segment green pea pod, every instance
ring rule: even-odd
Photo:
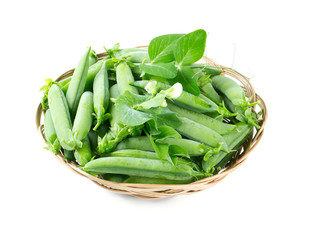
[[[194,140],[199,141],[215,148],[220,148],[220,146],[223,151],[229,152],[228,146],[223,137],[219,134],[210,128],[207,127],[184,117],[179,117],[179,118],[182,122],[182,123],[177,129],[178,132],[182,135],[189,138]]]
[[[74,155],[74,151],[72,151],[64,150],[64,156],[63,154],[64,159],[68,160],[69,161],[74,161],[75,159]]]
[[[205,85],[200,87],[201,91],[203,92],[205,96],[212,100],[218,105],[222,104],[222,99],[221,97],[216,91],[213,87],[211,83],[210,82],[206,84]]]
[[[66,99],[62,91],[56,84],[52,85],[48,93],[48,100],[50,108],[52,120],[56,131],[57,137],[61,145],[64,149],[69,150],[69,151],[74,150],[75,146],[75,143],[72,132],[72,124],[70,115],[69,110]]]
[[[195,63],[188,66],[193,69],[199,69],[201,70],[208,75],[210,75],[212,77],[218,75],[220,75],[222,72],[222,70],[217,67],[204,65],[205,64],[199,64]]]
[[[54,153],[54,154],[58,154],[61,148],[61,146],[57,138],[56,130],[55,129],[51,115],[50,109],[49,109],[45,112],[44,121],[44,129],[45,135],[47,142],[47,149]]]
[[[151,178],[145,177],[131,176],[133,177],[129,177],[122,182],[126,183],[130,183],[145,184],[166,184],[172,185],[183,184],[187,184],[193,182],[193,180],[169,180],[165,179]]]
[[[74,153],[75,158],[78,164],[82,165],[80,166],[85,166],[85,164],[89,162],[92,158],[93,156],[91,148],[91,145],[88,137],[86,136],[82,141],[82,146],[81,148],[77,148]]]
[[[85,88],[88,71],[89,63],[89,56],[91,48],[89,47],[85,54],[82,56],[73,74],[72,79],[70,82],[66,95],[66,97],[71,115],[74,118],[77,109],[81,96],[83,93]]]
[[[90,142],[92,153],[93,151],[94,155],[97,153],[96,148],[97,150],[98,142],[98,137],[97,132],[96,132],[92,130],[90,130],[90,131],[87,136],[88,136]]]
[[[109,117],[108,114],[106,116],[105,113],[108,108],[109,102],[109,83],[106,62],[104,62],[103,66],[96,76],[94,80],[93,86],[94,102],[94,109],[97,121],[96,126],[95,124],[94,130],[98,130],[96,129]]]
[[[125,181],[128,177],[127,175],[117,174],[101,174],[99,175],[101,179],[107,180],[113,182],[121,183]]]
[[[172,111],[178,113],[181,117],[185,117],[189,119],[205,126],[212,129],[216,132],[222,135],[227,133],[231,131],[236,128],[236,126],[232,124],[230,124],[224,123],[204,114],[191,111],[187,109],[182,108],[176,105],[169,102],[168,104],[168,108]]]
[[[252,126],[240,123],[235,130],[234,130],[223,136],[230,149],[235,150],[237,150],[244,142],[251,133],[252,131]],[[217,154],[210,157],[209,158],[209,159],[205,161],[204,159],[202,162],[202,166],[204,170],[208,172],[209,171],[218,164],[229,154],[221,151]]]
[[[128,90],[128,91],[133,93],[138,94],[138,89],[130,85],[130,83],[134,82],[134,78],[131,70],[127,63],[123,62],[122,62],[117,66],[116,71],[116,75],[118,87],[120,94],[124,94],[124,92]]]
[[[98,58],[94,50],[91,50],[89,56],[89,66],[91,66],[97,62],[98,60]]]
[[[107,57],[97,62],[89,67],[88,70],[86,81],[85,87],[84,91],[92,91],[93,87],[93,82],[97,74],[100,70],[103,65],[104,61],[108,58]]]
[[[84,170],[90,172],[101,174],[107,173],[122,174],[133,176],[137,176],[155,178],[174,180],[192,180],[198,178],[202,178],[208,176],[208,174],[196,171],[186,164],[178,163],[176,165],[172,165],[170,162],[163,160],[140,158],[126,157],[105,157],[101,158],[95,159],[85,165]]]
[[[105,154],[104,156],[109,157],[127,157],[142,158],[159,159],[159,158],[155,152],[144,151],[135,149],[122,149],[124,150],[119,150]]]
[[[178,146],[186,150],[187,154],[191,156],[199,156],[203,155],[208,151],[209,147],[199,142],[187,139],[181,139],[167,138],[159,142],[162,143],[177,146]],[[117,145],[116,150],[129,149],[136,149],[144,151],[149,151],[153,152],[155,151],[148,137],[146,136],[140,136],[138,137],[130,137],[124,140]]]
[[[218,75],[220,76],[214,76],[212,79],[212,83],[213,87],[228,98],[234,105],[238,105],[242,104],[244,97],[245,99],[245,95],[244,91],[239,84],[238,84],[233,80],[223,75]]]
[[[93,93],[91,92],[84,92],[80,100],[75,118],[74,120],[73,127],[72,131],[75,139],[77,148],[80,148],[82,144],[81,141],[82,140],[86,137],[91,128],[93,121]]]

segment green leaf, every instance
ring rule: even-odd
[[[148,96],[139,95],[126,91],[124,94],[119,96],[115,104],[117,112],[117,117],[122,124],[129,126],[137,126],[142,124],[146,122],[152,118],[150,114],[133,109],[133,107],[139,105],[144,102],[149,100],[151,98]]]
[[[179,127],[182,123],[180,119],[177,116],[177,114],[171,111],[167,108],[164,108],[160,107],[158,108],[154,108],[146,110],[145,109],[145,113],[150,114],[151,118],[150,122],[149,120],[151,126],[156,126],[153,128],[158,129],[162,126],[165,125],[169,126],[175,129]]]
[[[181,37],[185,35],[183,34],[167,34],[169,35],[165,35],[159,36],[151,40],[151,41],[148,48],[148,52],[151,62],[158,63],[158,62],[167,63],[173,61],[174,61],[173,49],[174,49],[176,41],[177,40]]]
[[[152,145],[158,157],[159,158],[163,160],[168,160],[173,166],[174,164],[168,152],[169,150],[169,145],[167,144],[156,143],[151,135],[146,132],[146,134],[149,138]]]
[[[193,63],[199,60],[203,55],[205,50],[206,40],[207,35],[205,31],[201,29],[195,31],[185,35],[179,39],[176,43],[176,47],[174,51],[174,56],[179,65],[188,65]]]
[[[187,151],[181,147],[176,145],[170,145],[169,148],[169,153],[172,157],[172,155],[181,156],[185,157],[190,158],[190,157]]]
[[[138,110],[142,110],[144,111],[151,108],[158,107],[166,107],[167,105],[165,98],[166,98],[166,94],[162,94],[158,93],[158,94],[149,100],[142,103],[133,107],[133,109]]]
[[[159,134],[154,136],[157,142],[165,140],[166,138],[170,138],[181,139],[182,137],[174,128],[164,125],[162,127],[161,125],[158,129],[160,133]]]
[[[178,71],[176,67],[175,66],[174,62],[169,62],[171,63],[153,63],[155,64],[146,63],[139,65],[139,66],[142,71],[151,75],[157,76],[169,79],[176,77]]]
[[[181,83],[182,87],[183,85],[183,90],[188,92],[192,94],[197,96],[200,94],[200,90],[198,86],[198,79],[197,75],[195,75],[194,71],[190,68],[186,66],[181,66],[176,77],[173,79],[169,79],[169,81],[172,85],[177,82]]]

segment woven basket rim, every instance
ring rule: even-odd
[[[98,178],[85,172],[76,166],[79,166],[74,162],[69,162],[63,158],[62,154],[54,155],[61,163],[76,173],[85,177],[104,188],[122,194],[126,194],[141,198],[151,199],[168,197],[182,194],[186,194],[201,191],[215,184],[224,178],[242,164],[246,160],[248,156],[260,141],[263,134],[267,118],[267,109],[264,100],[257,94],[256,94],[254,89],[248,78],[231,68],[228,68],[218,64],[212,59],[207,57],[203,57],[202,60],[211,65],[222,69],[224,75],[227,75],[232,77],[240,82],[246,91],[247,96],[252,96],[252,102],[259,101],[259,106],[262,111],[262,118],[260,128],[253,133],[249,140],[248,146],[246,148],[242,146],[239,151],[243,151],[241,154],[233,159],[234,163],[230,166],[223,169],[218,173],[212,176],[187,184],[171,184],[167,185],[159,184],[147,184],[125,183],[118,183]],[[37,108],[35,121],[37,129],[43,140],[46,141],[44,133],[44,128],[42,122],[43,111],[41,103],[40,103]],[[58,77],[55,81],[59,81],[72,75],[75,69],[71,69]],[[105,51],[96,55],[101,59],[108,55]],[[136,48],[147,48],[147,46],[139,46]],[[251,109],[255,110],[255,106]]]

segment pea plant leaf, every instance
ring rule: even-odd
[[[149,43],[148,51],[149,57],[152,63],[166,63],[174,61],[173,49],[174,49],[176,41],[181,37],[185,35],[183,34],[169,34],[165,35],[159,36],[151,40],[150,45]]]
[[[165,125],[158,127],[159,132],[160,133],[154,136],[154,137],[158,143],[166,139],[167,138],[171,138],[180,139],[183,137],[173,128]]]
[[[178,118],[177,114],[169,110],[168,108],[164,107],[160,107],[158,108],[153,108],[145,110],[145,113],[150,114],[151,118],[148,122],[149,125],[151,130],[155,130],[159,135],[160,131],[158,130],[161,126],[165,125],[169,126],[175,129],[179,127],[182,123],[182,121]]]
[[[169,79],[169,82],[172,84],[179,82],[183,86],[183,90],[188,92],[192,94],[197,96],[200,94],[200,90],[198,86],[198,77],[195,73],[190,67],[186,66],[181,66],[179,69],[177,76],[173,79]]]
[[[169,154],[169,146],[168,144],[164,144],[156,142],[154,140],[153,136],[146,131],[145,132],[147,136],[148,136],[153,147],[157,155],[160,159],[169,161],[172,165],[174,165],[174,161],[173,163],[172,159]]]
[[[117,112],[117,117],[122,124],[129,126],[137,126],[142,124],[146,122],[152,118],[151,115],[144,112],[138,111],[133,108],[133,107],[138,105],[144,102],[149,100],[150,98],[149,96],[139,95],[126,91],[124,94],[119,96],[115,103],[115,105]]]
[[[183,148],[179,146],[175,145],[170,145],[169,147],[169,151],[168,151],[170,155],[182,156],[185,157],[190,158],[190,157],[187,151]]]
[[[120,123],[127,126],[131,127],[140,125],[151,120],[153,121],[149,124],[152,126],[152,129],[158,129],[158,127],[166,124],[167,125],[175,128],[182,124],[180,119],[172,112],[166,107],[166,103],[165,99],[168,94],[163,94],[159,93],[155,96],[143,95],[138,95],[128,91],[127,90],[124,94],[119,96],[115,102],[116,116]]]
[[[146,63],[139,65],[139,66],[142,71],[151,75],[166,78],[171,78],[169,79],[176,77],[178,69],[176,68],[174,62],[169,62],[171,63],[156,63],[152,64]]]
[[[180,66],[184,65],[188,65],[193,63],[197,61],[203,56],[205,49],[207,35],[205,31],[203,29],[199,29],[183,36],[176,42],[176,47],[174,50],[174,55],[175,59]]]

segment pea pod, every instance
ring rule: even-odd
[[[230,124],[224,123],[204,114],[199,113],[191,111],[187,109],[182,108],[176,105],[169,102],[168,107],[170,110],[179,114],[179,116],[188,118],[189,119],[205,126],[212,129],[216,132],[222,135],[227,133],[231,131],[236,128],[236,126],[232,124]]]
[[[94,105],[94,109],[97,121],[96,126],[95,124],[94,130],[96,130],[108,117],[109,116],[104,114],[108,108],[109,102],[109,83],[106,63],[105,61],[101,69],[96,76],[94,80],[93,87]]]
[[[92,158],[93,156],[91,148],[91,145],[88,137],[86,136],[82,141],[82,146],[81,148],[77,148],[74,153],[75,158],[78,164],[82,165],[80,166],[85,166],[85,164],[89,162]]]
[[[192,140],[186,139],[181,139],[167,138],[159,142],[162,143],[178,146],[186,150],[187,153],[191,156],[199,156],[203,155],[207,152],[209,147],[201,143]],[[155,151],[148,137],[146,136],[140,136],[138,137],[130,137],[124,140],[118,144],[116,150],[129,149],[136,149],[144,151],[149,151],[153,152]]]
[[[91,92],[84,92],[81,97],[76,115],[74,120],[72,132],[73,132],[76,143],[79,149],[82,145],[81,140],[83,140],[87,135],[91,128],[93,120],[93,93]]]
[[[239,84],[238,84],[233,80],[223,75],[218,75],[220,76],[214,76],[212,79],[212,84],[214,88],[224,95],[235,105],[240,105],[242,104],[244,99],[245,99],[245,95],[244,91]]]
[[[191,67],[193,69],[200,69],[205,73],[208,75],[213,76],[211,77],[218,75],[220,75],[222,72],[222,70],[218,68],[213,66],[209,66],[202,64],[195,64],[195,63],[188,66]]]
[[[65,149],[64,150],[64,155],[63,153],[64,159],[65,159],[69,161],[74,161],[75,159],[74,155],[74,151],[69,151]]]
[[[147,49],[137,48],[128,48],[124,49],[118,50],[114,52],[114,57],[118,59],[126,58],[129,61],[135,63],[142,63],[145,59],[148,60],[149,60],[148,52]]]
[[[94,50],[91,50],[89,54],[89,66],[93,65],[94,64],[98,61],[98,58]]]
[[[155,152],[143,151],[135,149],[121,149],[123,150],[119,150],[112,152],[108,153],[104,156],[109,157],[127,157],[142,158],[159,159],[159,158]]]
[[[226,103],[229,108],[233,111],[237,113],[236,119],[242,122],[247,123],[259,129],[258,120],[256,114],[252,111],[251,107],[259,102],[252,103],[248,103],[250,102],[245,98],[245,93],[241,86],[231,79],[223,75],[219,75],[212,78],[212,83],[214,88],[218,90],[225,98]]]
[[[124,157],[103,157],[91,161],[85,165],[84,170],[100,174],[106,173],[123,174],[131,176],[137,176],[155,178],[174,180],[192,180],[196,178],[200,178],[208,176],[208,174],[200,172],[194,171],[191,167],[184,164],[178,163],[176,165],[172,165],[170,162],[163,160],[140,158]]]
[[[93,82],[95,77],[100,70],[105,60],[106,59],[103,59],[97,62],[92,65],[89,65],[86,81],[85,87],[84,91],[92,91]],[[69,77],[58,82],[56,82],[59,87],[61,88],[64,93],[65,94],[66,94],[69,87],[70,83],[72,79],[72,76]],[[91,61],[90,62],[91,64]]]
[[[72,132],[72,124],[70,115],[69,110],[66,99],[62,91],[56,84],[52,85],[48,93],[48,100],[50,108],[52,120],[56,131],[57,137],[61,145],[64,149],[69,150],[69,151],[74,150],[75,146],[75,143]]]
[[[61,148],[61,146],[57,138],[56,130],[55,129],[51,115],[50,109],[49,109],[45,112],[44,123],[45,136],[46,138],[48,147],[46,148],[51,151],[55,154],[58,154]]]
[[[116,69],[116,75],[118,87],[120,94],[122,94],[126,91],[128,90],[128,91],[133,93],[138,94],[138,92],[137,88],[134,87],[129,84],[134,82],[134,78],[131,70],[127,63],[123,62],[119,64]]]
[[[245,124],[238,124],[237,128],[231,132],[223,136],[230,149],[235,150],[237,150],[243,143],[247,138],[251,132],[252,130],[252,126]],[[218,154],[212,156],[206,161],[202,160],[202,166],[205,171],[208,171],[218,164],[226,157],[228,153],[223,152],[219,152]]]
[[[228,152],[229,151],[227,143],[225,141],[222,136],[210,128],[207,127],[184,117],[179,117],[179,118],[182,122],[182,123],[177,129],[178,132],[182,135],[189,138],[194,140],[199,141],[215,148],[220,148],[224,151]]]
[[[169,180],[165,179],[151,178],[145,177],[131,176],[133,177],[129,177],[122,182],[126,183],[130,183],[145,184],[167,184],[172,185],[183,184],[187,184],[192,182],[192,180]]]
[[[73,74],[72,79],[69,84],[68,91],[67,89],[66,97],[71,115],[74,118],[77,109],[81,96],[83,93],[85,88],[88,71],[89,63],[89,54],[91,49],[90,46],[84,55],[83,55],[78,64]]]
[[[101,174],[99,175],[102,179],[107,180],[113,182],[121,183],[125,181],[128,177],[127,175],[117,174]]]
[[[212,100],[218,105],[222,104],[222,100],[221,96],[217,93],[210,82],[208,82],[208,83],[200,87],[201,90],[205,96]]]

